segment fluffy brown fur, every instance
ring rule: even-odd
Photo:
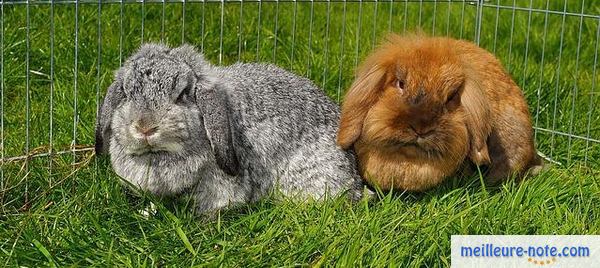
[[[353,144],[358,156],[361,172],[366,181],[385,190],[394,188],[415,191],[423,191],[435,186],[457,171],[468,159],[477,165],[488,165],[489,170],[486,176],[489,183],[496,183],[515,174],[521,177],[530,167],[542,165],[534,147],[531,122],[526,102],[521,91],[492,54],[470,42],[440,37],[428,37],[420,34],[406,36],[390,35],[384,43],[366,59],[357,72],[356,80],[345,95],[337,141],[342,148],[350,148]]]

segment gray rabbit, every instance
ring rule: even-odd
[[[211,66],[192,46],[186,45],[174,49],[158,44],[144,45],[117,71],[98,114],[96,129],[96,153],[109,153],[112,165],[117,174],[142,189],[160,196],[192,196],[197,213],[213,211],[235,204],[253,202],[274,190],[294,198],[319,200],[327,196],[335,196],[346,193],[353,200],[359,199],[363,192],[363,184],[358,174],[354,154],[338,147],[335,142],[339,116],[339,107],[311,82],[271,65],[240,63],[225,67]]]

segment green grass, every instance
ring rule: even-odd
[[[192,216],[187,202],[165,202],[146,196],[140,201],[132,201],[125,194],[107,160],[86,153],[39,158],[2,164],[0,192],[0,265],[15,266],[190,266],[194,265],[255,266],[336,265],[345,266],[448,266],[450,262],[450,234],[600,234],[600,144],[579,138],[600,139],[599,75],[593,72],[599,19],[570,16],[548,14],[545,32],[545,13],[533,12],[528,32],[528,11],[516,11],[512,25],[512,9],[500,9],[496,31],[496,8],[486,7],[483,11],[481,45],[497,54],[524,90],[537,127],[536,139],[539,150],[561,164],[521,184],[508,183],[497,188],[482,187],[478,178],[454,178],[437,189],[420,195],[386,194],[379,201],[350,204],[340,199],[318,204],[297,204],[268,198],[258,203],[222,212],[215,220],[205,220]],[[337,101],[351,82],[355,66],[389,30],[400,32],[420,27],[427,32],[474,40],[477,7],[460,3],[424,3],[419,16],[420,3],[314,3],[311,23],[311,3],[271,3],[260,4],[261,18],[258,22],[259,3],[225,3],[222,28],[220,3],[186,3],[185,8],[185,28],[182,35],[183,4],[166,3],[163,35],[162,4],[125,4],[124,9],[122,47],[120,43],[120,4],[103,4],[100,16],[96,4],[80,4],[78,12],[78,61],[75,69],[75,5],[57,4],[54,8],[54,63],[51,67],[51,10],[49,5],[31,5],[28,62],[26,36],[27,14],[25,5],[4,5],[2,18],[3,152],[5,157],[24,155],[31,151],[47,152],[51,143],[54,151],[68,149],[75,136],[76,145],[92,145],[95,114],[99,99],[112,79],[112,71],[144,41],[162,41],[175,46],[183,41],[199,46],[212,63],[230,64],[238,60],[272,62],[314,81]],[[151,200],[158,205],[158,213],[146,219],[140,212]],[[599,15],[600,5],[594,1],[585,1],[584,13]],[[581,13],[581,2],[568,1],[567,12]],[[564,10],[562,1],[550,1],[550,10]],[[533,8],[545,9],[546,1],[534,0]],[[101,50],[97,46],[100,26]],[[571,134],[554,134],[543,129]],[[504,5],[511,5],[513,1],[499,1]],[[582,40],[578,46],[580,23]],[[528,0],[518,4],[527,8]],[[142,9],[145,13],[142,33]]]

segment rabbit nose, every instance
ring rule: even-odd
[[[416,127],[413,125],[409,125],[409,126],[413,132],[414,132],[420,137],[424,137],[429,135],[433,133],[434,132],[434,128],[425,126],[420,126]]]
[[[145,136],[152,136],[157,131],[158,127],[142,127],[138,125],[135,126],[135,127],[137,131]]]

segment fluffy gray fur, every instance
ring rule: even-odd
[[[284,195],[302,199],[320,199],[345,193],[352,199],[359,199],[363,190],[363,184],[357,172],[354,154],[339,148],[335,142],[339,116],[339,107],[311,82],[272,65],[240,63],[225,67],[211,66],[192,46],[186,45],[173,49],[157,44],[143,45],[116,73],[114,83],[109,87],[98,116],[96,130],[96,153],[109,153],[112,165],[117,174],[142,189],[160,196],[192,196],[198,213],[220,209],[230,205],[255,201],[273,190],[280,190]]]

